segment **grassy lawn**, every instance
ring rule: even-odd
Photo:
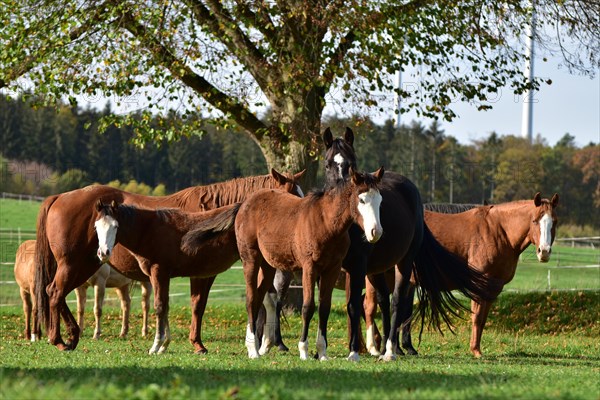
[[[241,304],[209,304],[203,331],[209,355],[193,355],[188,339],[189,308],[177,306],[171,309],[170,320],[173,340],[167,354],[151,356],[147,354],[153,338],[140,339],[137,328],[140,324],[139,312],[135,317],[129,339],[118,339],[119,320],[117,308],[107,309],[104,337],[97,341],[91,340],[89,330],[75,351],[62,353],[43,341],[31,344],[22,339],[22,314],[17,307],[0,309],[0,398],[79,398],[94,399],[117,398],[146,399],[232,398],[249,399],[455,399],[476,398],[597,399],[599,394],[600,352],[598,310],[599,292],[531,294],[529,295],[503,294],[496,305],[483,338],[484,358],[476,360],[468,352],[469,324],[458,319],[456,335],[425,331],[420,345],[418,357],[400,357],[396,362],[384,363],[364,354],[358,364],[346,362],[347,348],[345,312],[339,304],[334,307],[328,329],[330,361],[300,361],[296,346],[301,325],[300,316],[289,314],[283,329],[284,339],[291,349],[289,353],[273,352],[257,360],[248,360],[244,346],[245,312]],[[316,317],[309,335],[309,348],[314,351]]]

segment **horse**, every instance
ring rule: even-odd
[[[87,281],[83,285],[76,288],[78,321],[79,325],[83,331],[83,322],[85,307],[87,287],[94,286],[96,294],[94,307],[96,320],[96,325],[94,337],[96,340],[101,334],[100,321],[105,287],[116,287],[121,301],[121,306],[123,314],[122,323],[121,338],[127,334],[129,327],[130,300],[129,293],[131,281],[111,268],[108,264],[103,264],[97,272]],[[19,286],[25,318],[25,336],[27,340],[36,341],[40,336],[40,330],[37,318],[37,309],[34,301],[34,260],[36,240],[25,240],[19,247],[16,254],[14,270],[16,282]],[[148,298],[150,294],[149,282],[142,282],[142,294],[143,323],[142,333],[144,337],[147,333]],[[33,333],[30,331],[33,325]]]
[[[301,196],[302,192],[297,183],[304,171],[287,177],[271,169],[271,174],[237,179],[210,185],[191,187],[167,196],[152,197],[129,193],[111,187],[95,185],[48,197],[43,202],[38,215],[35,278],[39,320],[44,322],[47,327],[49,341],[60,350],[71,350],[76,348],[79,338],[79,328],[65,300],[67,294],[85,282],[100,266],[97,256],[98,243],[94,229],[94,205],[99,197],[105,202],[114,201],[151,208],[172,207],[192,212],[212,209],[244,200],[250,193],[263,188],[280,188]],[[207,353],[201,339],[201,317],[205,309],[208,294],[214,278],[190,278],[192,314],[189,339],[196,353]],[[125,276],[135,280],[147,279],[134,255],[116,245],[115,257],[111,257],[111,265]],[[65,343],[60,333],[60,317],[64,320],[69,337]]]
[[[14,267],[14,271],[15,279],[20,289],[20,296],[22,300],[25,320],[25,326],[24,335],[27,340],[36,341],[41,335],[41,331],[39,322],[37,318],[37,309],[33,295],[35,293],[34,284],[34,266],[35,240],[26,240],[20,244],[17,250]]]
[[[118,204],[114,201],[109,204],[103,204],[100,197],[94,207],[97,214],[95,225],[99,243],[98,256],[102,263],[108,261],[116,243],[135,254],[143,273],[148,275],[155,290],[155,301],[157,330],[154,342],[148,353],[152,354],[165,352],[170,342],[170,333],[168,320],[169,300],[169,283],[171,278],[181,276],[203,278],[213,277],[231,267],[239,258],[233,225],[240,203],[221,207],[213,210],[190,213],[177,209],[145,209],[130,205]],[[193,242],[189,241],[184,237],[191,231],[202,237]]]
[[[383,233],[379,217],[381,198],[378,187],[384,172],[383,166],[373,174],[358,173],[351,169],[349,183],[342,182],[326,191],[313,192],[303,199],[276,190],[262,190],[249,197],[241,206],[235,221],[235,232],[239,252],[243,265],[246,288],[246,306],[248,317],[246,333],[246,344],[249,358],[258,358],[260,354],[256,337],[256,321],[260,305],[268,288],[272,283],[276,269],[287,271],[302,269],[303,302],[302,311],[303,328],[298,346],[301,359],[308,359],[308,328],[315,310],[314,289],[315,282],[319,277],[319,323],[316,346],[318,360],[327,360],[327,324],[331,306],[332,291],[342,265],[342,261],[350,245],[348,230],[353,223],[361,227],[361,233],[371,243],[377,242]],[[259,269],[264,275],[262,282],[258,282]]]
[[[78,324],[82,335],[84,328],[84,320],[85,306],[87,298],[87,290],[89,286],[94,286],[94,306],[95,326],[93,339],[99,339],[101,335],[101,319],[105,293],[105,288],[115,288],[121,304],[122,320],[121,331],[118,337],[123,338],[127,336],[129,329],[129,321],[131,305],[130,290],[133,287],[134,281],[121,274],[109,265],[105,263],[101,265],[97,272],[82,285],[76,289]],[[149,281],[140,281],[141,291],[142,319],[142,337],[146,337],[148,333],[148,325],[149,303],[152,288]]]
[[[350,228],[351,245],[342,265],[347,274],[346,286],[348,301],[347,308],[350,321],[351,338],[349,345],[349,360],[358,362],[360,341],[359,329],[362,306],[362,290],[367,276],[377,290],[377,299],[382,309],[385,352],[380,358],[387,361],[396,359],[398,345],[395,333],[402,322],[412,315],[412,303],[410,279],[413,274],[420,288],[418,313],[423,321],[428,316],[432,324],[440,329],[442,322],[451,325],[449,314],[455,314],[457,307],[463,307],[450,290],[457,289],[467,297],[480,301],[494,299],[498,292],[498,285],[466,262],[448,251],[435,239],[424,220],[422,203],[419,191],[411,181],[402,175],[387,171],[379,187],[383,199],[381,205],[381,223],[385,230],[383,237],[376,244],[364,243],[360,230],[355,227]],[[356,167],[356,156],[353,145],[354,137],[352,130],[347,127],[344,138],[334,138],[328,127],[322,136],[326,147],[325,160],[326,187],[336,185],[338,181],[348,179],[348,171]],[[394,267],[396,278],[393,292],[392,313],[390,320],[389,292],[382,272]]]

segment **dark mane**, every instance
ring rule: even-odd
[[[210,239],[221,233],[232,229],[234,225],[236,216],[242,203],[235,203],[231,208],[212,217],[201,221],[194,225],[194,229],[189,231],[182,237],[181,244],[181,250],[188,255],[195,255],[201,243]]]
[[[429,211],[447,214],[455,214],[467,211],[481,206],[477,204],[466,204],[444,203],[424,203],[423,206],[424,210]]]

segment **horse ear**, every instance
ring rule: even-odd
[[[111,210],[116,213],[117,209],[118,209],[118,205],[115,200],[112,200],[110,206]]]
[[[282,185],[286,183],[286,177],[284,176],[273,168],[271,168],[271,175],[278,183]]]
[[[348,127],[346,127],[345,134],[345,138],[344,136],[345,141],[349,143],[349,144],[353,149],[354,136],[353,131]]]
[[[377,182],[380,182],[383,177],[385,171],[383,166],[381,166],[378,170],[373,173],[374,177],[375,177]]]
[[[295,174],[294,175],[294,181],[296,181],[300,180],[302,176],[303,176],[306,171],[306,169],[303,170]]]
[[[324,132],[323,134],[323,138],[326,148],[327,149],[328,149],[332,146],[333,142],[333,136],[329,127],[327,127]]]
[[[364,181],[364,177],[358,172],[353,169],[351,165],[349,168],[349,175],[353,184],[358,185],[362,184]]]
[[[534,195],[534,203],[536,207],[539,207],[541,204],[541,194],[542,193],[538,192]]]
[[[559,196],[556,192],[551,199],[551,203],[553,207],[556,207],[558,205],[559,201]]]
[[[100,198],[98,198],[95,204],[95,210],[99,213],[103,206],[103,204]]]

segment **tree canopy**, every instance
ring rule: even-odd
[[[297,170],[309,166],[309,176],[315,177],[322,113],[332,89],[340,90],[342,102],[354,102],[368,109],[379,107],[377,93],[394,91],[390,77],[399,70],[418,65],[423,74],[418,98],[405,103],[405,109],[414,109],[420,115],[453,119],[452,99],[476,102],[482,110],[491,106],[485,100],[507,84],[518,94],[531,86],[539,87],[540,79],[529,84],[520,71],[526,56],[524,37],[533,12],[530,1],[368,0],[99,0],[80,1],[52,0],[4,0],[0,16],[0,87],[17,90],[24,84],[44,103],[66,98],[75,103],[77,95],[97,96],[100,92],[121,102],[133,96],[145,100],[141,118],[128,115],[106,117],[105,123],[137,125],[137,141],[174,139],[198,129],[192,122],[168,127],[168,119],[152,125],[152,112],[175,108],[184,117],[201,115],[222,126],[237,125],[258,144],[270,166]],[[571,1],[535,0],[539,41],[546,50],[562,52],[568,67],[590,75],[598,68],[599,7],[594,0]],[[260,118],[259,110],[269,108],[269,119]]]

